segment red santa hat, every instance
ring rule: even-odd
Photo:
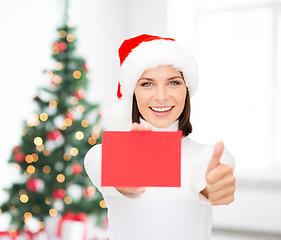
[[[195,59],[190,51],[185,46],[178,44],[173,38],[165,38],[144,34],[139,36],[125,40],[119,48],[119,55],[121,68],[120,73],[120,79],[119,79],[117,95],[119,99],[123,98],[130,98],[132,97],[137,82],[145,70],[155,68],[161,65],[170,65],[183,74],[185,82],[191,96],[193,96],[197,89],[198,85],[197,65]]]
[[[139,78],[140,78],[144,71],[155,68],[161,65],[170,65],[182,73],[190,95],[193,96],[196,91],[198,86],[197,65],[196,61],[192,54],[188,49],[171,38],[166,38],[144,34],[139,36],[125,40],[119,48],[119,55],[121,68],[118,86],[117,96],[119,100],[118,103],[104,111],[104,127],[110,129],[114,129],[118,130],[123,129],[129,129],[132,122],[132,105],[134,89]]]

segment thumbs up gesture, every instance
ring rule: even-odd
[[[234,178],[232,167],[220,163],[220,159],[224,150],[224,146],[223,142],[218,142],[215,146],[212,157],[209,163],[206,173],[206,177],[207,185],[205,189],[201,191],[201,194],[208,198],[213,206],[218,205],[227,205],[234,201],[235,183],[235,176]]]

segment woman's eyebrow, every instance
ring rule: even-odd
[[[154,79],[152,78],[141,78],[137,81],[144,80],[154,81]]]
[[[173,80],[179,78],[183,80],[183,77],[181,76],[174,76],[167,79],[168,80]]]

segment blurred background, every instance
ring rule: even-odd
[[[199,72],[199,90],[192,100],[191,122],[193,126],[193,133],[189,136],[200,143],[212,144],[222,139],[226,146],[233,154],[237,161],[236,170],[237,184],[236,201],[228,207],[214,207],[214,239],[281,239],[281,102],[280,49],[281,37],[281,0],[117,0],[82,0],[71,0],[70,5],[70,22],[77,27],[76,33],[78,37],[77,48],[80,54],[88,61],[90,83],[87,95],[88,99],[101,105],[101,110],[115,102],[119,70],[118,49],[123,40],[144,33],[173,38],[190,48],[198,60]],[[38,88],[48,84],[42,70],[54,67],[54,62],[50,57],[52,53],[51,47],[56,35],[56,29],[61,22],[64,5],[62,0],[39,1],[35,0],[11,0],[0,2],[0,17],[1,35],[0,42],[1,104],[2,110],[0,121],[1,140],[0,173],[0,203],[7,198],[2,189],[11,185],[16,177],[7,162],[14,146],[19,144],[23,121],[29,119],[35,108],[32,99],[36,96]]]

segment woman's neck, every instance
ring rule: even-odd
[[[147,125],[151,126],[153,131],[177,131],[178,129],[178,121],[176,121],[169,126],[165,128],[159,128],[155,127],[148,122],[141,118],[140,119],[140,123],[145,126],[149,126]]]

